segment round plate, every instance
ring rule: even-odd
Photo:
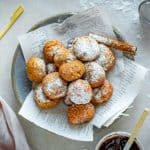
[[[28,94],[31,90],[32,86],[31,82],[28,79],[26,73],[25,65],[25,61],[21,48],[20,44],[19,44],[16,49],[13,59],[12,67],[11,72],[12,84],[13,90],[17,99],[20,103],[24,103],[23,102]],[[67,18],[73,15],[71,14],[73,13],[66,13],[64,14],[63,14],[48,18],[42,21],[41,21],[32,27],[28,32],[30,32],[36,29],[41,27],[52,23],[56,23],[59,22],[59,23],[63,21]]]
[[[20,44],[19,44],[16,49],[13,59],[12,68],[11,72],[12,82],[13,90],[18,101],[22,104],[28,94],[31,90],[32,86],[32,84],[28,79],[26,73],[25,65],[25,61],[21,48]],[[73,15],[72,13],[64,13],[66,14],[62,14],[52,17],[48,18],[42,21],[41,21],[32,27],[28,32],[30,32],[36,29],[49,24],[53,23],[62,22],[67,18]],[[115,34],[118,39],[124,41],[124,39],[118,30],[114,27],[113,26],[113,30]]]

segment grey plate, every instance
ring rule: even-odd
[[[22,52],[20,45],[18,45],[15,52],[13,59],[12,68],[11,72],[12,82],[13,90],[17,99],[20,103],[23,103],[27,95],[31,90],[31,83],[28,79],[26,74],[25,65],[25,60],[23,55]],[[28,32],[32,31],[40,27],[53,23],[64,21],[64,20],[72,15],[71,13],[64,13],[66,14],[62,14],[52,17],[48,18],[42,21],[41,21],[32,27]],[[119,40],[123,40],[124,42],[124,39],[117,29],[114,26],[113,29],[116,36]]]

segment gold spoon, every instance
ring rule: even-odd
[[[3,31],[0,32],[0,41],[3,37],[8,31],[20,16],[24,11],[24,10],[23,6],[18,6],[17,8],[13,13],[11,18],[9,22],[5,27],[3,30]]]

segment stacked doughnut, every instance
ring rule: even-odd
[[[67,115],[69,123],[74,124],[80,124],[85,123],[89,121],[94,117],[95,113],[97,107],[108,101],[111,97],[113,92],[113,88],[111,83],[106,79],[106,75],[108,71],[112,69],[115,64],[115,58],[114,54],[111,49],[103,44],[98,43],[95,39],[89,36],[82,36],[74,39],[71,44],[71,47],[67,49],[62,42],[56,40],[52,40],[45,43],[43,50],[43,58],[33,57],[29,58],[26,65],[26,69],[28,78],[34,83],[36,83],[33,89],[34,91],[34,99],[37,105],[43,109],[47,109],[53,107],[57,105],[62,101],[68,106]]]

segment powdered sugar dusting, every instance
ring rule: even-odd
[[[104,69],[106,72],[110,66],[112,66],[115,60],[115,58],[111,50],[106,46],[102,44],[99,44],[99,47],[100,55],[96,60],[97,63],[101,65]]]
[[[81,8],[86,9],[96,6],[100,5],[101,7],[105,6],[103,7],[109,8],[111,15],[115,15],[112,20],[115,22],[113,23],[117,25],[119,23],[114,23],[116,22],[120,22],[121,26],[125,26],[124,27],[128,26],[128,30],[130,28],[131,33],[133,29],[134,33],[135,31],[134,35],[135,34],[134,38],[137,38],[139,40],[138,38],[140,37],[141,40],[143,32],[139,31],[140,30],[139,28],[140,24],[139,19],[138,8],[139,4],[144,0],[114,0],[116,1],[110,0],[80,0],[80,4]],[[116,17],[117,17],[119,16],[118,20],[116,21]],[[124,20],[126,19],[127,21]],[[107,12],[107,9],[106,10]],[[127,32],[128,34],[128,31]]]
[[[112,88],[111,83],[106,80],[105,81],[103,85],[103,86],[93,89],[93,97],[96,98],[94,99],[99,101],[100,99],[104,99],[105,96],[105,98],[110,95],[111,95],[112,91]]]
[[[49,82],[44,86],[44,90],[47,92],[48,92],[52,95],[54,95],[59,98],[62,97],[64,97],[66,95],[67,87],[67,83],[60,78],[55,78],[54,80]]]
[[[36,63],[32,63],[32,67],[35,68],[39,68],[40,69],[42,74],[44,73],[42,72],[46,72],[46,69],[44,60],[39,58],[35,58]]]
[[[38,85],[37,85],[34,91],[34,96],[35,100],[38,100],[42,102],[48,102],[51,101],[47,98],[46,97],[44,93],[43,94],[42,85],[40,84]]]
[[[93,1],[89,0],[80,0],[80,3],[81,7],[85,9],[99,5],[103,6],[107,6],[108,8],[113,10],[117,12],[115,13],[119,12],[126,16],[128,15],[129,18],[129,14],[129,12],[131,16],[130,17],[132,17],[134,20],[133,15],[138,13],[137,11],[138,3],[140,3],[140,1],[130,0],[114,0],[116,1],[108,0],[91,0]]]
[[[101,77],[102,78],[105,78],[105,71],[104,70],[98,63],[94,62],[90,62],[85,64],[86,72],[84,78],[86,80],[90,83],[94,83],[99,81]]]
[[[107,95],[109,91],[107,88],[103,88],[102,91],[102,95]]]
[[[47,73],[51,73],[56,71],[56,67],[55,64],[51,63],[48,63],[46,67],[47,67]]]
[[[61,46],[55,45],[57,46],[52,46],[52,48],[49,52],[48,50],[48,55],[52,56],[53,57],[63,48]]]
[[[76,104],[85,104],[90,102],[92,98],[92,90],[88,82],[84,80],[78,79],[80,80],[73,81],[75,82],[70,83],[68,90],[67,96],[71,99],[69,100]]]
[[[102,90],[99,88],[95,88],[94,90],[93,88],[93,93],[95,100],[99,100],[102,96]]]
[[[112,43],[112,40],[109,38],[102,36],[101,36],[94,34],[89,34],[89,36],[93,38],[97,41],[103,43],[108,43],[106,44]]]
[[[76,59],[76,56],[71,52],[70,52],[67,57],[66,63],[67,62],[68,62]]]
[[[93,88],[93,93],[95,100],[100,100],[102,97],[103,96],[108,94],[109,90],[105,88],[95,88],[94,90]]]
[[[92,38],[88,36],[81,36],[83,37],[79,37],[75,38],[75,40],[73,42],[72,48],[74,52],[78,59],[82,60],[83,61],[91,61],[95,59],[99,56],[99,50],[98,43]]]

